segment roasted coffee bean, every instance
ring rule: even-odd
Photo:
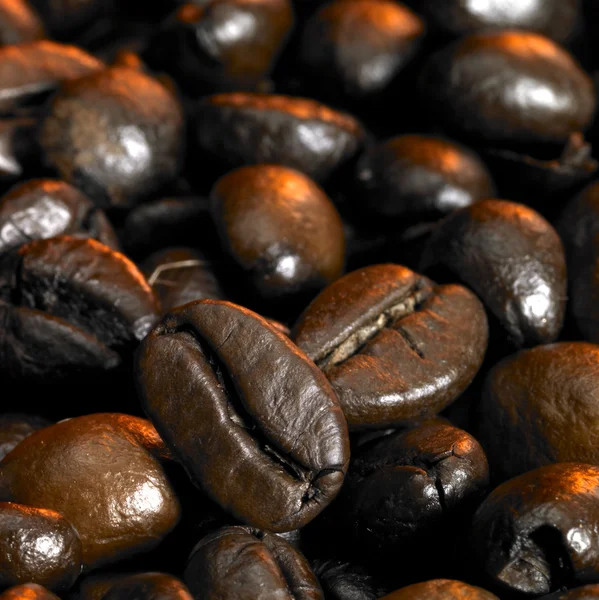
[[[452,132],[466,136],[478,142],[496,144],[547,143],[565,143],[571,133],[586,129],[590,124],[594,114],[596,99],[591,80],[569,53],[549,39],[533,33],[513,31],[502,31],[469,35],[431,57],[421,76],[422,92],[435,116]]]
[[[515,4],[508,0],[492,0],[482,3],[464,2],[460,0],[407,0],[410,4],[426,18],[435,28],[452,35],[459,36],[486,30],[510,28],[534,31],[562,42],[566,40],[574,30],[578,14],[579,0],[530,0],[524,3]]]
[[[496,317],[514,345],[519,347],[554,342],[562,329],[566,304],[567,279],[564,251],[559,237],[550,224],[537,212],[523,205],[500,200],[486,200],[457,211],[441,222],[431,239],[421,265],[422,270],[439,264],[452,272],[451,276],[464,282],[477,293],[491,313]]]
[[[0,253],[9,250],[36,239],[46,239],[61,235],[69,235],[77,237],[91,237],[106,245],[118,250],[118,240],[110,223],[102,211],[96,207],[90,199],[69,184],[58,180],[38,179],[16,185],[0,199]]]
[[[102,596],[102,600],[193,600],[193,598],[182,581],[170,575],[161,573],[141,573],[128,576],[118,580],[108,589],[107,593]]]
[[[0,600],[60,600],[57,596],[42,586],[37,584],[30,583],[12,587],[0,594]]]
[[[37,41],[24,44],[4,46],[0,50],[0,113],[10,114],[19,106],[40,95],[54,91],[61,82],[79,78],[100,71],[105,67],[102,62],[77,47],[48,41]]]
[[[151,286],[159,297],[163,313],[167,312],[174,308],[196,300],[211,299],[224,299],[225,295],[208,261],[198,252],[190,248],[169,248],[153,254],[145,260],[141,267]]]
[[[0,413],[0,461],[18,445],[23,440],[34,432],[52,424],[51,422],[44,418],[38,416],[25,414],[20,414]]]
[[[11,503],[0,502],[0,587],[4,587],[33,582],[54,590],[68,590],[79,576],[82,568],[82,546],[77,531],[59,512]]]
[[[557,592],[548,596],[544,596],[539,600],[596,600],[599,596],[599,584],[590,584],[582,587],[567,591]]]
[[[146,280],[133,264],[121,254],[94,240],[61,236],[47,240],[38,240],[22,246],[15,252],[5,254],[0,265],[0,312],[4,325],[0,339],[1,370],[6,375],[18,378],[38,378],[47,382],[78,373],[89,373],[114,369],[122,363],[157,320],[159,311],[158,302]]]
[[[322,373],[292,342],[255,313],[227,302],[206,300],[187,305],[169,313],[141,344],[138,354],[137,378],[142,405],[164,439],[197,485],[235,517],[253,526],[276,532],[290,531],[302,527],[324,509],[340,490],[349,461],[349,442],[346,423],[334,392]]]
[[[599,346],[583,342],[562,342],[519,352],[505,359],[493,368],[487,377],[477,420],[479,438],[486,450],[496,477],[509,478],[550,463],[575,461],[599,465],[599,450],[597,432],[599,421]]]
[[[277,165],[257,165],[234,170],[218,181],[211,193],[211,209],[224,248],[261,296],[266,298],[287,296],[297,293],[316,293],[341,275],[344,264],[345,241],[342,222],[333,204],[319,187],[302,173]]]
[[[201,149],[231,168],[262,163],[274,163],[296,169],[318,181],[325,180],[359,151],[364,135],[361,125],[351,116],[309,99],[285,96],[251,93],[231,93],[208,97],[197,106],[196,125],[198,142]]]
[[[380,600],[500,600],[497,596],[481,588],[477,587],[458,581],[451,580],[437,579],[411,585],[391,593]]]
[[[384,217],[393,217],[437,219],[453,211],[494,196],[494,185],[490,175],[484,164],[474,152],[453,142],[440,138],[417,135],[403,135],[371,147],[360,159],[357,169],[357,176],[361,189],[356,199],[362,209]]]
[[[82,543],[84,568],[89,569],[120,560],[158,545],[177,523],[180,511],[178,499],[160,464],[141,443],[147,436],[146,430],[153,428],[143,419],[114,414],[95,414],[66,420],[36,432],[21,442],[0,464],[0,499],[51,509],[59,512],[71,522],[78,532]]]
[[[387,592],[374,578],[361,567],[340,561],[331,560],[318,563],[314,566],[314,572],[322,587],[326,600],[378,600]]]
[[[335,0],[324,6],[308,21],[303,29],[298,57],[301,67],[310,79],[315,79],[317,84],[352,97],[358,98],[380,93],[390,84],[415,55],[425,32],[425,24],[419,17],[402,4],[388,0]]]
[[[470,291],[459,285],[437,286],[434,282],[401,266],[388,264],[370,266],[346,275],[329,286],[309,305],[293,328],[292,339],[326,374],[337,393],[350,428],[381,428],[401,424],[417,418],[434,415],[450,404],[469,384],[481,365],[487,345],[487,322],[482,305]]]
[[[48,166],[57,171],[64,180],[83,191],[101,207],[129,208],[173,179],[179,170],[184,140],[182,107],[174,94],[157,80],[137,70],[117,67],[108,69],[64,84],[53,98],[41,126],[40,143]]]
[[[345,519],[354,545],[374,561],[389,560],[414,563],[423,560],[429,565],[438,559],[446,561],[457,536],[468,524],[474,509],[485,493],[489,478],[489,471],[486,456],[479,443],[465,431],[441,422],[426,422],[419,426],[382,437],[364,446],[354,458],[342,495],[346,505]]]
[[[495,489],[479,508],[473,520],[472,529],[472,559],[476,561],[491,580],[508,590],[531,595],[545,594],[566,586],[599,581],[599,468],[581,463],[560,463],[539,468],[509,481]]]
[[[42,39],[46,37],[43,25],[39,17],[32,9],[27,0],[0,0],[0,45],[20,44],[34,41]]]
[[[205,2],[185,4],[169,19],[150,42],[145,55],[148,63],[173,75],[182,88],[191,93],[253,89],[268,75],[292,28],[293,16],[290,0],[214,0]]]
[[[254,600],[258,598],[275,598],[283,600],[324,600],[322,590],[307,561],[301,554],[279,536],[254,530],[246,527],[228,527],[206,537],[194,548],[186,568],[184,579],[195,598],[210,600]]]

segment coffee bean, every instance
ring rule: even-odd
[[[438,579],[411,585],[396,591],[380,600],[498,600],[497,596],[481,588],[477,587],[458,581]]]
[[[91,200],[72,186],[59,180],[39,179],[16,185],[0,199],[0,253],[9,250],[36,239],[46,239],[61,235],[69,235],[77,237],[91,237],[117,250],[119,246],[114,230],[103,212],[95,206]]]
[[[102,597],[103,600],[192,600],[192,597],[187,588],[180,580],[175,577],[166,574],[158,573],[141,573],[122,578],[115,582]]]
[[[40,509],[7,502],[0,502],[0,586],[4,587],[31,582],[39,584],[53,590],[63,591],[68,590],[79,576],[82,568],[82,546],[77,531],[61,514],[52,510]]]
[[[565,313],[567,280],[564,251],[558,235],[549,223],[535,211],[523,205],[499,200],[486,200],[457,211],[443,220],[432,236],[421,265],[424,270],[435,265],[442,266],[451,271],[451,277],[461,280],[478,294],[492,314],[496,317],[515,346],[530,346],[555,341],[561,330]]]
[[[548,596],[543,596],[540,600],[595,600],[599,595],[599,584],[591,584],[568,591],[561,592],[557,592]]]
[[[61,178],[83,191],[101,207],[129,208],[173,179],[179,170],[183,146],[183,117],[181,105],[176,97],[157,80],[134,69],[112,68],[64,84],[51,101],[48,112],[41,125],[40,142],[47,164],[59,173]]]
[[[194,597],[209,600],[254,600],[258,598],[279,598],[283,600],[320,600],[324,598],[320,587],[305,558],[289,544],[277,536],[243,527],[228,527],[220,530],[204,539],[194,548],[185,571],[185,579]]]
[[[120,560],[158,545],[177,523],[180,512],[178,499],[160,464],[139,441],[148,436],[142,431],[152,428],[148,422],[139,418],[113,414],[99,414],[72,418],[36,432],[21,442],[0,464],[0,499],[51,509],[59,512],[70,521],[79,533],[83,549],[84,568],[89,569]]]
[[[596,428],[599,421],[599,406],[596,398],[599,393],[599,346],[582,342],[562,342],[519,352],[505,359],[493,368],[487,377],[477,420],[479,437],[487,451],[495,477],[509,478],[553,462],[582,462],[599,465]]]
[[[596,100],[592,82],[573,57],[566,51],[549,39],[534,33],[510,31],[473,34],[463,38],[431,57],[421,77],[422,92],[434,113],[447,129],[483,143],[502,144],[543,143],[564,143],[570,134],[588,128],[593,117]]]
[[[509,481],[494,490],[477,511],[472,525],[472,555],[488,576],[506,590],[531,595],[547,594],[560,588],[599,579],[599,503],[599,468],[581,463],[560,463],[539,468]]]
[[[322,190],[306,176],[294,170],[274,165],[260,165],[233,170],[217,182],[211,193],[211,208],[223,246],[261,297],[282,297],[300,293],[315,293],[340,276],[344,265],[345,242],[342,223],[334,206]]]
[[[289,339],[251,311],[226,302],[206,300],[187,305],[169,313],[141,344],[138,354],[137,378],[142,405],[164,439],[197,485],[235,517],[253,526],[276,532],[297,529],[313,519],[335,496],[342,485],[349,458],[349,443],[346,423],[334,393],[323,374]]]
[[[487,346],[487,321],[481,304],[471,292],[459,285],[438,286],[432,281],[399,265],[372,265],[347,275],[330,285],[309,305],[293,328],[292,339],[326,374],[336,391],[350,428],[382,428],[407,422],[413,419],[438,413],[464,391],[480,367]]]
[[[345,562],[329,560],[317,563],[314,567],[314,571],[322,587],[327,600],[377,600],[385,594],[385,589],[367,572],[362,568]]]
[[[0,600],[60,600],[57,596],[42,586],[37,584],[30,583],[12,587],[0,595]]]
[[[275,163],[298,170],[318,181],[325,180],[359,151],[364,135],[361,125],[351,116],[309,99],[285,96],[251,93],[231,93],[208,97],[197,106],[196,127],[198,142],[202,151],[216,158],[231,168],[262,163]]]
[[[39,17],[32,9],[26,0],[2,0],[0,3],[0,44],[4,45],[21,44],[42,39],[46,37],[43,25]]]

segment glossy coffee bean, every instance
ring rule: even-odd
[[[410,4],[418,11],[422,13],[435,28],[452,35],[459,36],[486,30],[512,28],[533,31],[547,36],[558,41],[565,41],[574,30],[580,3],[576,0],[530,0],[526,2],[513,3],[509,0],[492,0],[481,3],[458,0],[409,0]]]
[[[0,312],[5,325],[2,331],[1,366],[3,374],[18,378],[38,378],[48,382],[79,373],[90,373],[114,369],[127,359],[132,350],[156,322],[159,311],[158,302],[146,280],[130,260],[94,240],[62,236],[45,240],[38,240],[22,246],[15,252],[6,254],[0,266]]]
[[[470,585],[459,581],[451,580],[437,579],[411,585],[396,591],[384,597],[380,600],[499,600],[497,596],[481,588]]]
[[[539,468],[509,481],[495,489],[479,508],[473,520],[472,529],[472,556],[491,580],[509,590],[530,595],[546,594],[566,586],[599,581],[599,468],[581,463],[560,463]]]
[[[13,414],[4,412],[0,414],[0,461],[8,454],[23,440],[34,432],[52,424],[52,423],[44,418],[38,416],[25,414]]]
[[[385,217],[398,217],[435,219],[494,195],[494,185],[486,166],[474,152],[451,141],[430,136],[414,135],[402,135],[371,147],[360,159],[357,169],[357,176],[361,189],[356,201],[371,213]]]
[[[421,265],[424,269],[438,265],[450,270],[453,277],[462,281],[477,293],[487,308],[499,321],[506,334],[516,346],[530,346],[556,341],[562,327],[565,313],[567,283],[565,257],[561,241],[553,227],[537,212],[523,205],[500,200],[486,200],[455,212],[441,222],[431,239]]]
[[[114,414],[97,414],[69,419],[34,433],[22,442],[0,464],[0,499],[52,509],[64,515],[78,531],[82,542],[84,568],[91,569],[145,551],[158,545],[177,523],[180,511],[178,499],[160,464],[140,442],[149,424],[143,419]]]
[[[259,165],[238,169],[226,175],[217,182],[210,195],[212,215],[217,226],[223,247],[262,297],[282,297],[301,292],[317,292],[340,276],[344,265],[345,241],[342,222],[336,208],[318,185],[298,171],[275,165]]]
[[[533,33],[512,31],[502,31],[469,35],[430,57],[421,78],[422,92],[435,116],[440,119],[445,127],[455,133],[467,136],[478,142],[496,144],[541,143],[565,143],[571,133],[585,129],[590,125],[595,109],[595,93],[590,79],[569,53],[547,38]]]
[[[486,380],[478,417],[478,435],[487,451],[495,476],[509,478],[549,463],[575,461],[599,465],[599,449],[597,443],[597,425],[599,421],[599,346],[583,342],[563,342],[520,352],[503,360],[491,370]]]
[[[318,563],[314,566],[314,572],[322,587],[326,600],[378,600],[387,592],[369,573],[359,566],[335,560],[329,560]]]
[[[592,584],[566,591],[557,592],[548,596],[543,596],[540,600],[596,600],[599,596],[599,584]]]
[[[149,64],[173,75],[181,87],[191,93],[253,89],[268,75],[290,32],[293,24],[293,12],[290,0],[214,0],[205,2],[184,4],[165,24],[150,43],[145,56]]]
[[[60,600],[59,597],[54,594],[42,586],[34,583],[30,583],[12,587],[0,594],[0,600]]]
[[[183,117],[181,105],[172,92],[155,79],[135,69],[111,68],[64,84],[53,98],[40,130],[40,143],[48,166],[57,171],[61,178],[83,191],[100,206],[126,208],[133,206],[143,197],[154,192],[174,178],[179,170],[183,146]]]
[[[0,49],[0,112],[5,114],[13,112],[15,108],[36,96],[54,91],[61,82],[79,78],[100,71],[105,67],[102,62],[75,46],[47,41],[37,41],[24,44],[6,46]]]
[[[46,37],[43,24],[38,16],[34,11],[26,0],[2,0],[0,3],[0,45],[22,44],[42,39]]]
[[[380,93],[388,86],[415,55],[425,32],[425,24],[417,15],[400,3],[387,0],[336,0],[326,4],[308,20],[302,32],[298,61],[308,77],[316,79],[319,84],[339,91],[348,96],[358,98]]]
[[[121,578],[114,583],[102,597],[102,600],[194,600],[184,583],[177,578],[167,574],[161,573],[141,573]]]
[[[224,299],[225,295],[209,263],[202,254],[190,248],[169,248],[155,253],[146,259],[142,265],[142,271],[147,278],[149,283],[159,298],[163,314],[174,308],[196,300],[211,299]]]
[[[118,240],[110,223],[103,212],[95,206],[93,202],[78,190],[67,183],[59,180],[40,179],[29,181],[16,185],[0,199],[0,253],[9,250],[36,239],[46,239],[61,235],[69,235],[77,237],[90,237],[118,250]]]
[[[326,374],[337,393],[350,428],[382,428],[407,422],[418,417],[434,415],[450,404],[469,384],[481,365],[487,345],[487,322],[482,305],[470,291],[458,285],[438,286],[430,280],[400,265],[371,265],[347,275],[329,286],[309,305],[293,328],[292,339]]]
[[[321,588],[306,559],[289,544],[276,535],[261,532],[244,527],[229,527],[220,530],[202,540],[193,550],[185,571],[185,580],[195,598],[201,598],[207,600],[239,600],[271,599],[290,600],[320,600],[324,598]]]
[[[192,480],[223,508],[245,523],[274,532],[290,531],[302,527],[324,509],[340,490],[349,461],[349,442],[346,423],[334,392],[322,373],[292,342],[255,313],[227,302],[207,300],[187,305],[169,313],[141,344],[138,354],[137,377],[141,403],[163,438],[186,469]]]
[[[36,583],[53,590],[68,590],[79,576],[82,568],[82,546],[77,531],[61,514],[52,510],[40,509],[7,502],[0,502],[0,588],[26,583]]]
[[[202,150],[231,168],[262,163],[275,163],[298,170],[318,181],[324,180],[356,154],[360,149],[364,133],[359,123],[351,116],[309,99],[286,96],[250,93],[230,93],[205,98],[197,107],[196,124],[198,143]]]
[[[372,559],[387,560],[391,557],[400,562],[425,560],[431,565],[439,556],[446,562],[457,533],[462,531],[469,522],[474,509],[485,493],[489,478],[489,471],[486,456],[479,443],[465,431],[441,422],[426,422],[421,425],[380,438],[363,447],[355,456],[344,490],[347,513],[345,517],[354,545]]]

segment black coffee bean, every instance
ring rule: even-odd
[[[258,598],[275,598],[283,600],[324,600],[322,590],[306,559],[292,546],[276,535],[262,532],[243,527],[228,527],[220,530],[204,539],[194,548],[185,571],[185,580],[195,598],[204,598],[208,600],[254,600]]]
[[[499,321],[505,333],[516,346],[530,346],[555,341],[560,333],[565,315],[567,279],[563,246],[555,230],[541,215],[526,206],[501,200],[486,200],[455,212],[442,221],[430,240],[420,268],[425,269],[439,264],[451,272],[451,277],[463,281],[477,293],[490,311]]]
[[[213,96],[204,100],[198,105],[196,115],[196,127],[198,142],[201,149],[231,168],[262,163],[274,163],[296,169],[318,181],[325,180],[359,151],[364,135],[361,125],[351,116],[309,99],[286,96],[250,93],[233,93]]]
[[[117,238],[110,223],[102,211],[95,206],[93,202],[78,190],[65,182],[57,180],[39,179],[16,185],[0,199],[0,252],[10,250],[32,240],[49,238],[61,235],[68,235],[76,237],[91,237],[117,250],[119,249]]]
[[[334,393],[323,374],[289,339],[251,311],[226,302],[206,300],[187,305],[169,313],[142,343],[138,355],[137,378],[142,405],[164,439],[197,485],[234,516],[253,526],[276,532],[297,529],[313,519],[337,494],[343,482],[349,459],[349,442],[346,423]]]
[[[432,281],[399,265],[372,265],[351,273],[329,286],[309,305],[293,328],[292,339],[326,374],[337,393],[350,428],[382,428],[408,422],[413,419],[438,413],[466,389],[482,363],[487,344],[488,330],[483,307],[471,291],[459,285],[438,286]]]

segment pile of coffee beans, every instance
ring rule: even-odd
[[[0,0],[0,376],[4,387],[0,409],[0,600],[599,600],[599,118],[599,0]]]

